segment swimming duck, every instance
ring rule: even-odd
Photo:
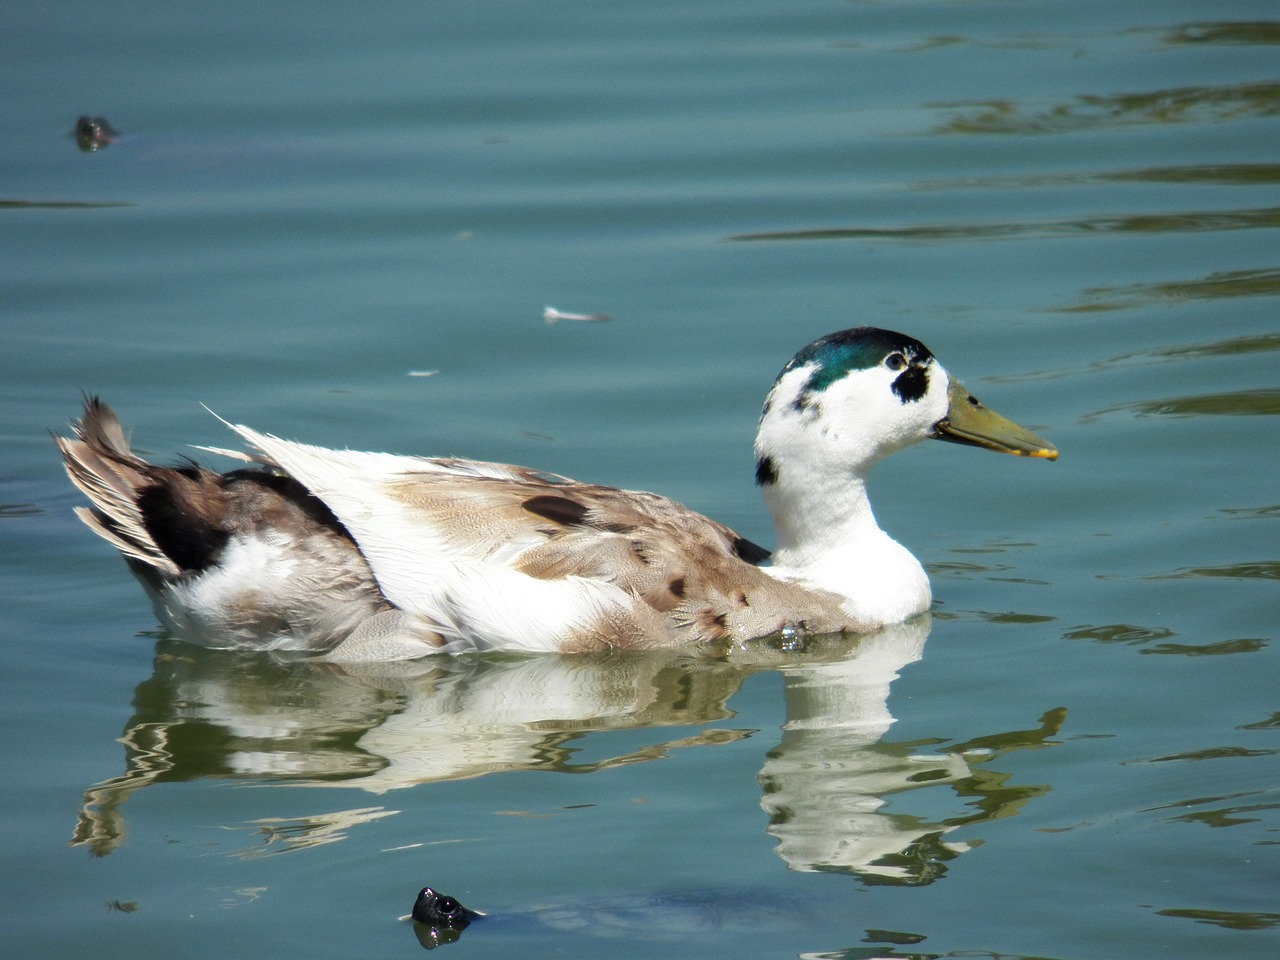
[[[1053,445],[978,403],[916,338],[864,326],[824,336],[803,348],[780,372],[764,404],[755,444],[756,478],[776,527],[773,556],[732,530],[659,495],[596,485],[513,465],[329,449],[293,442],[228,422],[252,452],[205,449],[255,464],[222,475],[197,465],[155,466],[134,455],[111,408],[90,396],[70,438],[56,438],[69,476],[92,503],[76,510],[82,521],[121,552],[170,633],[216,647],[307,651],[335,660],[387,660],[474,649],[577,652],[667,647],[694,642],[737,642],[781,632],[862,633],[917,616],[932,603],[928,578],[916,557],[878,528],[865,490],[868,473],[880,458],[919,441],[934,438],[1030,457],[1057,459]]]

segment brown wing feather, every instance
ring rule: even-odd
[[[744,639],[769,634],[790,626],[821,632],[861,631],[867,628],[844,613],[837,596],[779,580],[752,563],[768,554],[730,529],[659,495],[552,478],[511,466],[509,477],[440,473],[415,474],[398,484],[397,498],[425,512],[447,537],[476,556],[489,558],[506,549],[512,568],[539,579],[585,578],[611,582],[639,599],[660,617],[669,645],[701,640]]]

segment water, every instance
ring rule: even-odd
[[[470,929],[449,951],[490,956],[820,956],[1273,957],[1278,950],[1277,785],[1276,322],[1280,20],[1262,3],[494,3],[223,6],[199,11],[131,3],[31,5],[6,12],[0,52],[6,107],[0,162],[2,665],[5,943],[13,956],[163,957],[417,955],[405,912],[426,882],[508,921]],[[90,389],[118,407],[138,446],[162,459],[229,438],[200,406],[285,436],[339,446],[501,459],[668,494],[766,543],[770,524],[751,486],[750,440],[762,395],[783,361],[814,336],[862,322],[919,336],[977,395],[1060,446],[1053,466],[933,444],[893,457],[872,480],[880,521],[928,564],[938,599],[931,625],[852,645],[711,661],[690,654],[578,661],[463,658],[404,671],[312,669],[195,650],[158,637],[143,597],[111,552],[80,526],[49,439]],[[80,154],[68,134],[79,113],[103,114],[125,135],[98,153]],[[607,324],[542,323],[543,305],[612,315]]]

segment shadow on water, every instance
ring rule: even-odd
[[[1193,22],[1168,28],[1134,28],[1120,31],[1132,35],[1155,34],[1159,42],[1168,46],[1191,45],[1251,46],[1256,45],[1280,45],[1280,21],[1242,21]],[[986,49],[1076,49],[1079,43],[1079,38],[1059,33],[1020,33],[994,37],[979,37],[955,34],[934,35],[922,40],[905,44],[890,42],[884,45],[885,49],[907,54],[924,53],[946,47],[971,46]],[[833,48],[857,50],[866,48],[868,43],[844,41],[831,44]]]
[[[1236,337],[1221,340],[1132,351],[1092,361],[1086,367],[1052,370],[1044,370],[1012,375],[998,375],[987,378],[992,382],[1006,383],[1027,380],[1043,380],[1126,367],[1169,362],[1191,361],[1256,354],[1280,350],[1280,334],[1262,334]],[[1155,408],[1146,413],[1162,412]],[[1178,413],[1176,407],[1166,412]],[[1089,415],[1095,418],[1099,413]],[[1161,405],[1167,401],[1157,401]]]
[[[1243,21],[1218,21],[1196,22],[1177,26],[1164,33],[1162,38],[1165,43],[1171,45],[1194,44],[1243,45],[1280,45],[1280,21]]]
[[[519,770],[587,773],[664,758],[677,749],[712,747],[757,735],[760,731],[720,725],[735,717],[727,702],[749,676],[765,670],[782,674],[786,713],[779,743],[766,753],[758,777],[776,851],[791,870],[849,873],[871,884],[921,885],[937,880],[970,844],[943,838],[960,827],[1014,815],[1049,785],[1010,785],[1009,775],[990,768],[1007,752],[1050,744],[1065,715],[1051,710],[1034,729],[1000,733],[963,743],[895,743],[884,738],[893,720],[886,703],[891,682],[905,665],[920,658],[929,627],[928,618],[860,638],[810,638],[802,652],[764,643],[723,653],[680,651],[630,655],[562,657],[459,656],[393,664],[337,665],[201,649],[169,639],[158,643],[153,675],[136,687],[133,714],[122,735],[125,772],[86,789],[72,843],[100,857],[120,847],[127,831],[122,807],[135,792],[151,785],[215,778],[356,788],[377,795],[395,789]],[[395,814],[381,806],[363,805],[336,811],[251,821],[243,826],[258,839],[235,855],[255,858],[335,842],[360,824]],[[577,760],[584,738],[606,731],[698,727],[698,731],[590,762]],[[898,811],[910,803],[890,796],[944,786],[964,802],[964,813],[936,820]]]
[[[1019,175],[999,175],[925,180],[912,184],[912,189],[924,191],[971,189],[1018,189],[1114,183],[1148,183],[1201,184],[1225,186],[1253,186],[1280,183],[1280,165],[1268,163],[1204,164],[1167,167],[1150,167],[1127,170],[1056,172]]]
[[[1210,123],[1280,116],[1280,80],[1211,86],[1194,86],[1105,94],[1079,94],[1066,101],[1045,106],[1024,104],[1013,98],[927,104],[930,109],[948,113],[950,117],[927,132],[932,136],[971,135],[1049,136],[1078,134],[1138,125]],[[853,225],[747,232],[726,237],[732,241],[837,240],[971,241],[1115,234],[1190,233],[1274,228],[1280,224],[1280,210],[1273,207],[1100,214],[1040,221],[918,224],[898,226]],[[1014,189],[1125,182],[1205,184],[1236,186],[1274,185],[1280,178],[1280,167],[1272,163],[1216,164],[1146,167],[1129,170],[1048,172],[1031,175],[980,176],[921,181],[908,190]],[[1174,28],[1162,37],[1168,43],[1275,44],[1280,22],[1194,23]]]
[[[13,199],[0,199],[0,209],[82,209],[113,208],[135,206],[132,202],[59,201],[33,201]]]
[[[1092,216],[1046,221],[935,224],[897,227],[862,227],[858,226],[753,232],[728,236],[725,240],[737,242],[758,241],[877,239],[912,241],[969,241],[1064,237],[1098,234],[1155,234],[1176,232],[1180,234],[1274,228],[1280,225],[1280,208],[1267,208]]]
[[[934,109],[959,111],[959,115],[935,128],[934,132],[942,134],[984,134],[1049,135],[1144,124],[1167,124],[1230,120],[1273,116],[1280,112],[1280,82],[1269,81],[1221,86],[1192,86],[1169,89],[1105,95],[1078,95],[1067,102],[1042,109],[1027,110],[1013,100],[1005,99],[971,102],[942,102],[929,105]]]
[[[0,519],[19,518],[27,518],[42,515],[45,511],[37,505],[29,503],[0,503]]]
[[[935,129],[939,133],[982,134],[986,133],[1032,135],[1064,133],[1123,125],[1227,120],[1248,117],[1268,117],[1280,113],[1280,81],[1263,81],[1217,86],[1187,86],[1168,89],[1104,95],[1081,94],[1066,102],[1038,110],[1023,110],[1015,100],[1004,99],[987,101],[933,104],[935,108],[963,110],[962,114]],[[1168,46],[1204,45],[1241,46],[1280,46],[1280,20],[1190,22],[1157,31],[1161,43]]]
[[[758,937],[762,930],[792,929],[811,930],[833,906],[821,898],[754,889],[693,890],[656,894],[638,893],[527,905],[493,915],[473,910],[449,895],[430,886],[421,889],[408,916],[418,943],[427,951],[452,944],[465,937],[482,936],[493,946],[497,938],[518,942],[523,952],[533,940],[567,941],[584,936],[619,940],[663,941],[681,943],[711,936],[721,945],[726,932]],[[862,942],[878,946],[803,953],[805,960],[937,960],[949,956],[1002,958],[1006,960],[1034,960],[1014,954],[967,950],[962,953],[897,952],[896,946],[917,946],[929,938],[923,934],[869,927]]]
[[[710,936],[723,945],[725,933],[759,937],[761,931],[783,929],[811,930],[833,906],[819,898],[753,889],[694,890],[655,894],[638,893],[527,905],[493,915],[472,910],[447,894],[428,886],[420,891],[409,916],[417,942],[429,951],[480,935],[492,946],[498,942],[518,942],[523,953],[531,941],[567,942],[583,936],[612,939],[685,943]],[[1033,960],[1013,954],[966,950],[962,953],[897,952],[896,946],[916,946],[929,938],[919,933],[871,928],[864,931],[863,943],[878,945],[800,954],[808,960],[937,960],[949,956],[1002,958],[1006,960]]]
[[[1215,272],[1198,278],[1150,283],[1142,283],[1116,287],[1098,287],[1085,290],[1088,302],[1058,309],[1059,313],[1082,313],[1120,310],[1161,302],[1169,303],[1276,295],[1280,293],[1280,267]],[[1280,343],[1280,335],[1263,335],[1255,337],[1237,339],[1227,352],[1242,353],[1276,348]],[[1178,347],[1167,351],[1180,350],[1184,352],[1196,348]]]
[[[1270,80],[1217,86],[1185,86],[1166,89],[1105,94],[1079,94],[1064,102],[1043,107],[1029,107],[1012,98],[933,103],[926,106],[953,114],[951,118],[933,128],[932,134],[1041,136],[1067,134],[1138,125],[1216,122],[1280,115],[1280,82]],[[1056,173],[1025,177],[1002,176],[926,182],[921,189],[943,189],[971,187],[1014,188],[1115,181],[1210,183],[1245,185],[1276,182],[1277,167],[1273,164],[1182,166],[1096,173]],[[1194,22],[1159,31],[1160,42],[1169,46],[1202,45],[1280,45],[1280,21],[1212,21]],[[934,38],[924,49],[973,42],[961,37]],[[999,45],[1037,46],[1036,38],[1007,39]],[[1079,221],[1075,228],[1095,229],[1094,221]],[[961,238],[980,238],[986,234],[960,233]],[[1072,224],[1053,224],[1052,230],[1070,229]],[[794,235],[804,236],[810,231],[795,231]],[[734,239],[756,239],[756,234]]]
[[[1114,405],[1081,417],[1081,423],[1091,423],[1102,417],[1118,413],[1125,413],[1139,418],[1155,416],[1186,417],[1221,416],[1280,416],[1280,388],[1264,388],[1258,389],[1164,398]]]
[[[1235,930],[1248,931],[1280,927],[1280,913],[1272,912],[1240,912],[1202,909],[1168,909],[1155,912],[1160,916],[1188,919],[1198,923],[1209,924]]]

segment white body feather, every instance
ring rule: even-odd
[[[537,579],[510,567],[524,548],[543,542],[537,537],[494,544],[453,536],[435,524],[432,513],[417,509],[398,492],[400,483],[416,474],[448,473],[462,476],[518,479],[499,465],[329,449],[283,440],[234,423],[230,427],[272,462],[299,480],[330,507],[352,535],[369,564],[384,595],[392,604],[432,625],[445,640],[450,651],[485,648],[531,651],[559,651],[566,637],[591,631],[598,622],[640,613],[638,600],[610,583],[578,577],[551,580]]]

